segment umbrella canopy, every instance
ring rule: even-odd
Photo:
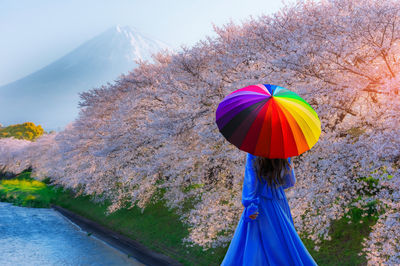
[[[219,105],[216,112],[216,122],[221,133],[228,141],[240,149],[254,155],[269,158],[286,158],[299,155],[308,150],[317,142],[321,133],[321,123],[317,114],[307,102],[294,92],[279,86],[267,84],[258,84],[236,90],[228,95],[224,99]]]

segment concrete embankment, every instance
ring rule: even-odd
[[[138,242],[111,230],[95,222],[70,211],[59,206],[53,205],[51,207],[57,211],[87,232],[93,235],[130,256],[147,265],[183,265],[176,261],[165,255],[155,252],[144,246]]]

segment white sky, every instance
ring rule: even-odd
[[[182,45],[191,46],[204,37],[213,35],[212,23],[220,27],[232,19],[235,23],[240,23],[251,15],[256,17],[262,14],[272,14],[285,5],[279,0],[141,0],[67,0],[0,0],[0,86],[21,78],[47,65],[96,35],[115,25],[128,25],[151,37],[161,40],[174,48],[178,48]]]

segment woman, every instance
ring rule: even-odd
[[[242,196],[242,203],[245,207],[226,255],[221,265],[304,265],[316,265],[316,264],[299,237],[294,227],[293,220],[284,190],[294,185],[296,181],[293,168],[291,165],[291,159],[270,159],[247,154]]]

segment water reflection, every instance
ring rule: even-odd
[[[95,238],[88,235],[66,219],[62,215],[51,209],[44,209],[17,207],[10,204],[0,202],[0,265],[108,265],[144,265]]]

